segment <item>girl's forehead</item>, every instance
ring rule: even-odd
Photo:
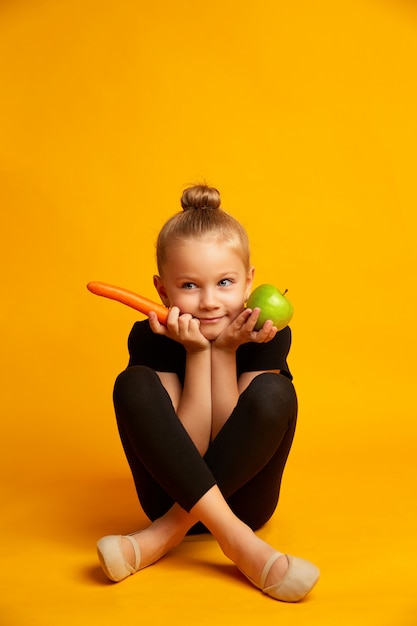
[[[167,251],[166,269],[182,266],[188,266],[196,268],[200,266],[206,267],[221,266],[227,266],[230,270],[234,266],[246,265],[238,249],[226,241],[219,238],[208,238],[206,237],[181,240],[170,246]]]

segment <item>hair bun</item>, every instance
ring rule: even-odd
[[[218,190],[212,187],[205,185],[196,185],[184,190],[181,199],[181,205],[184,211],[195,209],[218,209],[220,206],[220,194]]]

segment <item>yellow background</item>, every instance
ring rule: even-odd
[[[2,396],[0,622],[2,626],[139,623],[254,624],[267,619],[281,624],[407,626],[417,624],[416,579],[416,280],[417,12],[414,3],[399,0],[191,1],[8,0],[0,5],[0,132]],[[241,220],[250,232],[257,284],[268,281],[288,290],[295,309],[290,364],[300,399],[300,419],[278,509],[272,521],[259,533],[280,549],[314,560],[322,569],[322,580],[306,602],[295,606],[276,603],[249,587],[227,562],[211,539],[187,541],[159,564],[118,585],[106,584],[96,562],[95,541],[103,534],[130,532],[145,524],[117,436],[111,401],[113,379],[127,362],[126,337],[137,316],[133,310],[91,295],[84,287],[90,279],[116,283],[153,298],[154,242],[162,222],[179,208],[180,191],[188,184],[203,179],[221,189],[224,207]]]

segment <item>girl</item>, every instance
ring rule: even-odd
[[[282,475],[293,439],[297,414],[297,400],[286,360],[291,340],[289,327],[279,332],[268,320],[259,332],[254,330],[261,309],[250,310],[244,306],[251,290],[254,268],[250,265],[248,237],[243,227],[220,207],[220,197],[216,188],[195,186],[184,191],[181,201],[183,211],[175,215],[163,226],[157,241],[157,262],[159,275],[154,276],[154,284],[163,303],[170,309],[166,326],[160,324],[152,311],[148,320],[135,323],[128,340],[130,359],[127,369],[118,376],[114,389],[114,404],[121,441],[132,472],[140,503],[152,522],[145,530],[125,536],[113,535],[99,539],[97,546],[99,559],[106,575],[113,581],[119,581],[158,560],[181,542],[187,533],[211,532],[223,552],[253,584],[274,599],[293,602],[302,599],[318,581],[319,571],[312,563],[280,553],[254,534],[272,515],[277,505]]]

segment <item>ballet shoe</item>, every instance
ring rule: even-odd
[[[133,537],[128,535],[124,536],[120,535],[110,535],[102,538],[97,542],[97,553],[103,570],[107,577],[114,582],[118,582],[137,572],[140,568],[141,555],[139,547],[136,541]],[[128,539],[133,547],[135,556],[135,563],[133,568],[125,559],[122,550],[122,538]]]
[[[284,577],[274,584],[265,588],[265,582],[272,567],[276,560],[284,554],[275,551],[266,562],[262,572],[259,584],[249,577],[245,575],[257,588],[274,599],[286,602],[297,602],[303,599],[312,589],[318,581],[320,573],[318,568],[312,563],[303,559],[289,555],[285,555],[288,561],[288,568]]]

